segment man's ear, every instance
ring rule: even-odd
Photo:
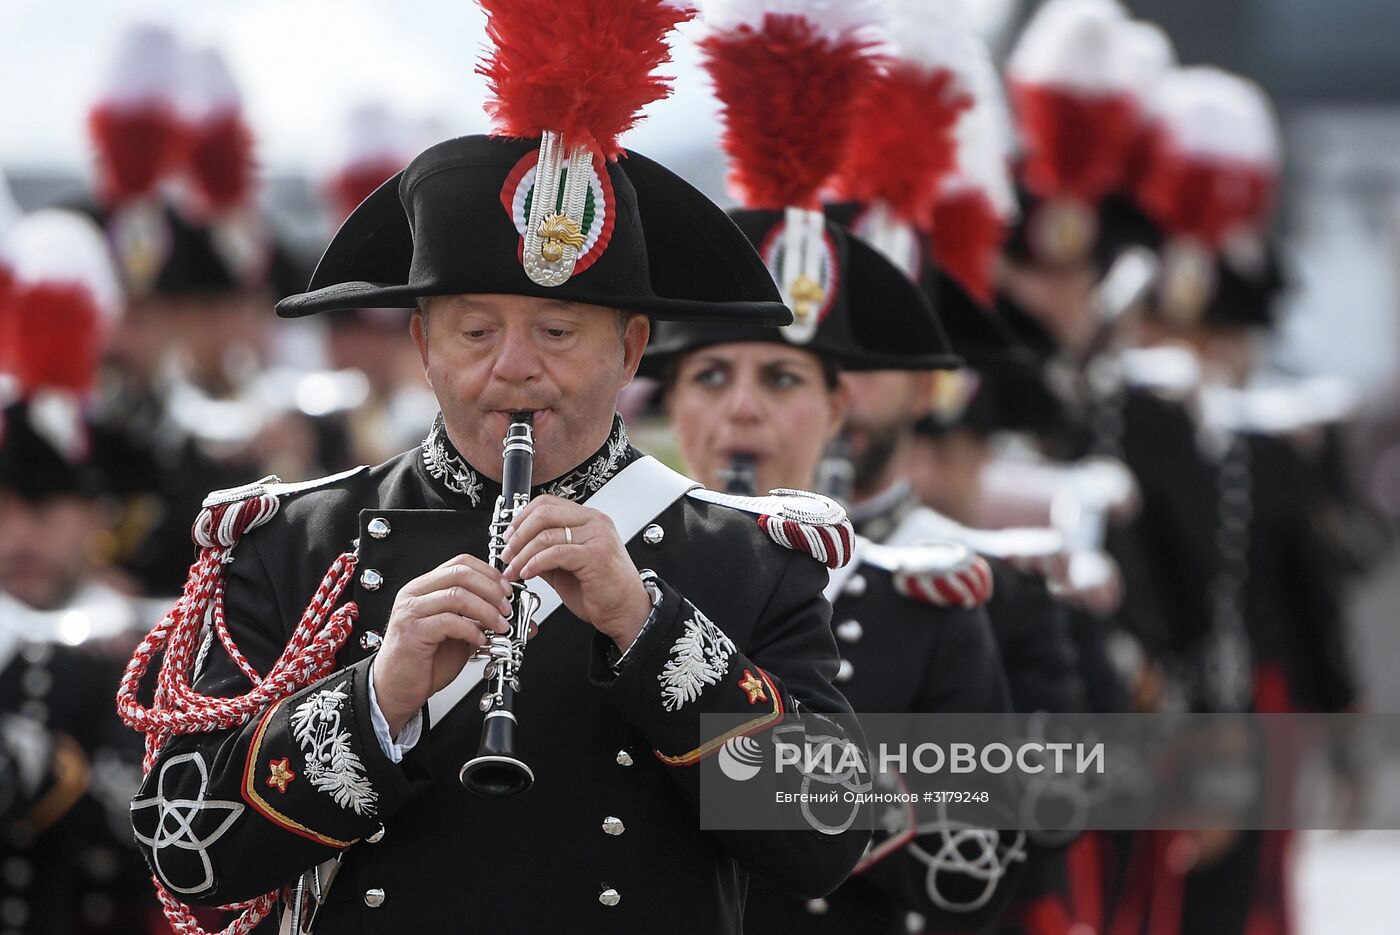
[[[646,315],[629,314],[623,336],[624,362],[624,386],[632,380],[635,376],[650,337],[650,320]]]
[[[410,334],[419,352],[426,379],[431,387],[431,378],[428,373],[428,365],[429,361],[427,328],[426,319],[420,311],[415,311],[410,320]]]

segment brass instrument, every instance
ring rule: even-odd
[[[488,686],[479,703],[485,717],[477,756],[463,764],[458,777],[465,788],[479,794],[500,797],[515,795],[528,789],[535,779],[532,770],[515,753],[515,721],[514,704],[532,617],[541,600],[521,582],[513,582],[508,632],[492,635],[484,653],[488,661],[483,675]],[[504,441],[502,491],[495,504],[489,529],[488,562],[499,571],[507,564],[502,559],[506,531],[515,515],[530,501],[534,447],[530,412],[515,413]]]

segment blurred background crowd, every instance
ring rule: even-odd
[[[292,482],[377,462],[419,444],[437,409],[400,309],[364,309],[287,322],[271,314],[276,298],[302,290],[331,231],[365,197],[433,141],[488,129],[475,63],[485,20],[468,0],[303,2],[11,0],[0,7],[0,396],[0,711],[4,712],[7,835],[0,861],[0,931],[109,932],[160,930],[125,816],[139,773],[139,741],[114,721],[111,694],[134,644],[179,593],[194,555],[188,529],[207,493],[273,474]],[[1301,652],[1341,654],[1306,689],[1312,709],[1399,711],[1400,493],[1400,63],[1393,51],[1400,15],[1388,0],[1128,0],[1112,47],[1121,69],[1108,77],[1035,53],[1036,0],[974,0],[967,8],[1012,93],[983,88],[977,111],[997,127],[944,201],[951,224],[968,223],[968,264],[959,269],[950,237],[939,258],[1019,350],[1015,366],[989,360],[978,377],[939,377],[923,404],[910,478],[924,502],[971,526],[1056,525],[1074,552],[1063,585],[1104,618],[1138,611],[1135,579],[1170,590],[1194,568],[1169,568],[1148,548],[1148,570],[1129,568],[1111,543],[1118,522],[1218,545],[1216,467],[1228,476],[1238,435],[1269,439],[1255,454],[1253,485],[1305,510],[1325,583],[1288,594],[1270,613],[1313,615],[1329,632]],[[1302,934],[1400,931],[1400,914],[1383,880],[1400,869],[1400,837],[1316,835],[1295,853],[1288,891]],[[728,205],[718,107],[688,25],[675,49],[675,90],[624,143],[656,158]],[[1111,653],[1133,710],[1185,705],[1146,625]],[[642,449],[675,452],[652,383],[637,381],[624,412]],[[1103,122],[1073,124],[1056,93],[1117,94],[1121,140],[1103,138]],[[1126,427],[1121,387],[1192,414],[1186,436],[1169,436],[1177,423]],[[1221,160],[1235,168],[1240,205],[1223,205],[1193,188]],[[1208,499],[1211,513],[1200,527],[1183,518]],[[985,212],[985,225],[956,220],[958,209]],[[1183,450],[1212,469],[1191,476]],[[1132,314],[1150,292],[1159,314]]]

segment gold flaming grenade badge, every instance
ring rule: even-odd
[[[540,254],[545,261],[551,263],[557,262],[563,258],[566,247],[572,247],[577,251],[582,249],[586,243],[580,224],[562,214],[551,214],[542,221],[537,233],[541,239]]]
[[[791,285],[789,292],[796,325],[805,325],[813,321],[826,298],[826,294],[819,284],[809,277],[801,274]]]

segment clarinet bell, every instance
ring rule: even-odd
[[[511,697],[494,700],[484,719],[482,736],[477,755],[463,764],[459,774],[459,780],[465,788],[478,794],[494,797],[508,797],[526,791],[534,782],[534,774],[527,764],[514,755],[516,720],[512,712]],[[513,689],[507,684],[504,692],[513,697]]]

